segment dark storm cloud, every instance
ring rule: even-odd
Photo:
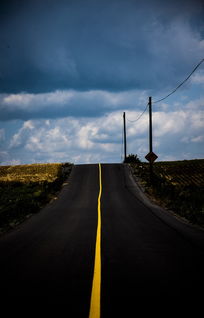
[[[202,1],[177,1],[173,2],[159,1],[110,0],[106,1],[62,1],[58,0],[34,1],[2,1],[0,9],[1,14],[0,27],[0,91],[4,93],[31,92],[35,93],[53,91],[60,89],[91,90],[96,89],[114,91],[133,89],[162,89],[178,82],[203,56],[203,46],[202,42],[203,30],[203,10]]]

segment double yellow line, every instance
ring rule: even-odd
[[[99,185],[98,206],[98,220],[97,229],[96,240],[95,253],[94,272],[92,285],[92,289],[90,307],[89,318],[100,318],[100,304],[101,284],[101,202],[102,186],[101,165],[100,163],[99,166]]]

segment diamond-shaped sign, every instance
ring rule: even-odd
[[[149,152],[145,157],[149,162],[153,163],[158,157],[154,152]]]

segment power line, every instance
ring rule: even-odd
[[[204,61],[204,59],[202,59],[196,66],[193,70],[184,81],[177,86],[173,91],[164,97],[158,100],[153,102],[153,103],[157,103],[162,101],[164,100],[174,93],[188,80],[196,70]]]
[[[134,120],[130,120],[127,118],[128,121],[134,123],[132,122],[137,122],[143,115],[146,111],[149,104],[148,102],[144,110],[139,116],[137,116],[139,117]]]
[[[180,83],[173,91],[164,97],[158,100],[154,101],[153,102],[153,103],[157,103],[162,101],[169,97],[170,96],[178,90],[192,75],[197,69],[204,61],[204,59],[202,59],[195,67],[192,71],[187,77],[188,78],[184,78],[186,79]],[[146,111],[149,104],[148,102],[143,112],[134,120],[130,120],[127,118],[128,121],[134,123],[132,122],[137,122],[143,115]]]

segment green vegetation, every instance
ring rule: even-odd
[[[63,164],[59,164],[36,164],[12,166],[0,166],[0,233],[4,232],[15,226],[34,213],[38,212],[43,206],[54,198],[64,182],[68,177],[71,171],[72,165],[68,163]]]
[[[204,226],[204,160],[189,160],[169,162],[160,162],[154,163],[152,179],[150,178],[149,167],[148,163],[131,164],[133,173],[137,178],[148,194],[166,207],[172,210],[179,215],[188,219],[191,223],[195,223]]]
[[[140,163],[140,160],[137,155],[131,154],[130,154],[125,158],[124,163]]]

